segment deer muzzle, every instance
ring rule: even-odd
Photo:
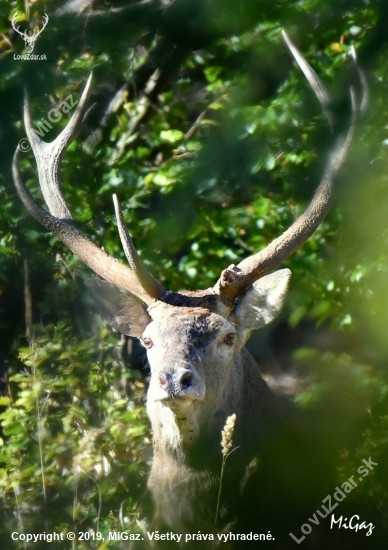
[[[174,402],[187,402],[184,404],[188,405],[193,402],[204,399],[205,393],[205,385],[196,372],[196,369],[190,365],[183,367],[174,367],[170,369],[166,369],[159,371],[156,375],[157,388],[156,393],[155,400],[159,400],[168,406]]]

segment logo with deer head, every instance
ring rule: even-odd
[[[30,54],[32,53],[37,39],[47,25],[49,18],[47,14],[44,15],[42,28],[39,30],[34,30],[32,35],[28,35],[26,31],[22,32],[19,30],[19,26],[16,26],[16,21],[18,12],[15,12],[12,19],[12,26],[17,33],[21,35],[21,36],[25,42],[25,45],[28,53]]]

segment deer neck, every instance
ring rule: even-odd
[[[186,455],[199,439],[201,421],[199,406],[195,403],[187,407],[174,409],[157,402],[148,406],[148,413],[151,419],[154,441],[154,452],[175,457],[180,460]]]
[[[201,456],[206,455],[207,460],[213,455],[219,458],[221,451],[221,433],[227,417],[234,413],[238,414],[241,377],[236,371],[229,384],[220,389],[221,395],[215,396],[205,403],[199,401],[186,406],[172,408],[164,405],[159,401],[147,401],[147,410],[152,425],[154,449],[154,455],[160,454],[173,460],[183,461],[188,465],[200,466]],[[218,403],[218,407],[214,405],[214,399]]]

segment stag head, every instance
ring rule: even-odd
[[[321,181],[307,209],[286,231],[263,250],[223,270],[214,286],[206,290],[173,292],[167,290],[147,269],[137,252],[125,225],[118,200],[114,195],[114,204],[120,237],[130,267],[122,265],[92,242],[74,226],[70,211],[62,194],[59,179],[60,159],[79,128],[90,91],[91,81],[90,77],[77,107],[67,126],[52,143],[44,143],[33,129],[28,99],[24,106],[24,124],[37,164],[40,186],[49,212],[36,203],[22,181],[19,169],[19,149],[15,154],[13,166],[14,181],[21,200],[35,219],[56,236],[102,279],[92,279],[88,283],[100,309],[112,326],[124,334],[138,338],[146,349],[151,371],[147,408],[153,429],[154,457],[149,483],[156,506],[157,516],[172,527],[195,526],[195,511],[203,508],[202,495],[216,483],[217,475],[206,463],[208,456],[219,457],[219,436],[228,416],[236,414],[235,444],[241,446],[241,457],[250,459],[254,455],[256,442],[270,425],[274,409],[274,397],[259,373],[257,366],[244,347],[251,331],[272,321],[280,311],[292,273],[287,268],[268,275],[309,238],[324,218],[331,204],[334,178],[344,161],[350,148],[356,115],[366,104],[366,87],[359,108],[352,94],[352,117],[346,133],[334,140]],[[319,100],[331,124],[329,96],[322,82],[284,33],[288,46]],[[200,451],[207,449],[206,456]],[[205,441],[206,447],[199,445]]]
[[[42,28],[39,30],[34,30],[32,35],[27,35],[27,31],[23,31],[23,32],[19,30],[19,25],[17,28],[16,24],[17,16],[18,12],[15,12],[11,22],[12,26],[17,33],[22,37],[25,42],[25,45],[28,53],[30,54],[33,52],[35,44],[39,35],[43,32],[48,22],[49,18],[47,14],[44,15]]]
[[[272,320],[280,309],[290,278],[289,269],[261,278],[277,267],[309,238],[324,218],[331,204],[334,177],[346,158],[353,134],[356,105],[352,95],[352,119],[346,134],[337,138],[330,153],[322,179],[307,209],[286,231],[263,250],[223,270],[216,284],[207,290],[174,292],[168,291],[149,273],[137,252],[125,225],[118,200],[114,195],[114,203],[120,236],[130,267],[124,266],[99,248],[74,226],[69,209],[63,197],[59,181],[60,159],[77,132],[90,92],[91,80],[90,76],[77,108],[65,129],[52,143],[44,143],[33,129],[28,99],[24,107],[24,121],[27,135],[36,159],[40,184],[49,212],[37,205],[22,182],[18,165],[19,150],[16,151],[13,166],[14,180],[20,197],[31,214],[45,227],[53,233],[98,275],[111,285],[95,279],[89,283],[101,308],[112,326],[124,333],[141,339],[145,347],[152,367],[155,362],[154,355],[160,354],[162,348],[167,367],[161,370],[155,366],[156,375],[151,385],[157,385],[155,391],[159,399],[169,403],[178,397],[197,401],[202,399],[204,389],[192,368],[193,361],[182,354],[179,367],[169,358],[165,342],[172,343],[171,334],[163,324],[167,314],[172,319],[192,318],[190,328],[184,323],[186,333],[176,330],[177,337],[174,349],[183,349],[181,343],[191,337],[193,342],[204,340],[199,336],[206,326],[219,355],[226,358],[232,349],[241,349],[248,337],[249,331]],[[322,82],[284,32],[286,43],[300,66],[325,111],[329,113],[329,96]],[[198,345],[191,343],[188,348],[198,349]]]

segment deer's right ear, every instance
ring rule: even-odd
[[[264,277],[256,281],[238,301],[236,307],[236,319],[238,324],[244,328],[249,330],[253,330],[265,325],[272,321],[279,313],[283,304],[288,288],[292,272],[288,269],[282,269]]]
[[[134,337],[141,337],[146,327],[152,321],[147,312],[146,306],[132,295],[128,295],[119,290],[116,286],[101,279],[87,279],[85,282],[86,287],[90,290],[95,303],[100,313],[111,326],[123,334]]]

